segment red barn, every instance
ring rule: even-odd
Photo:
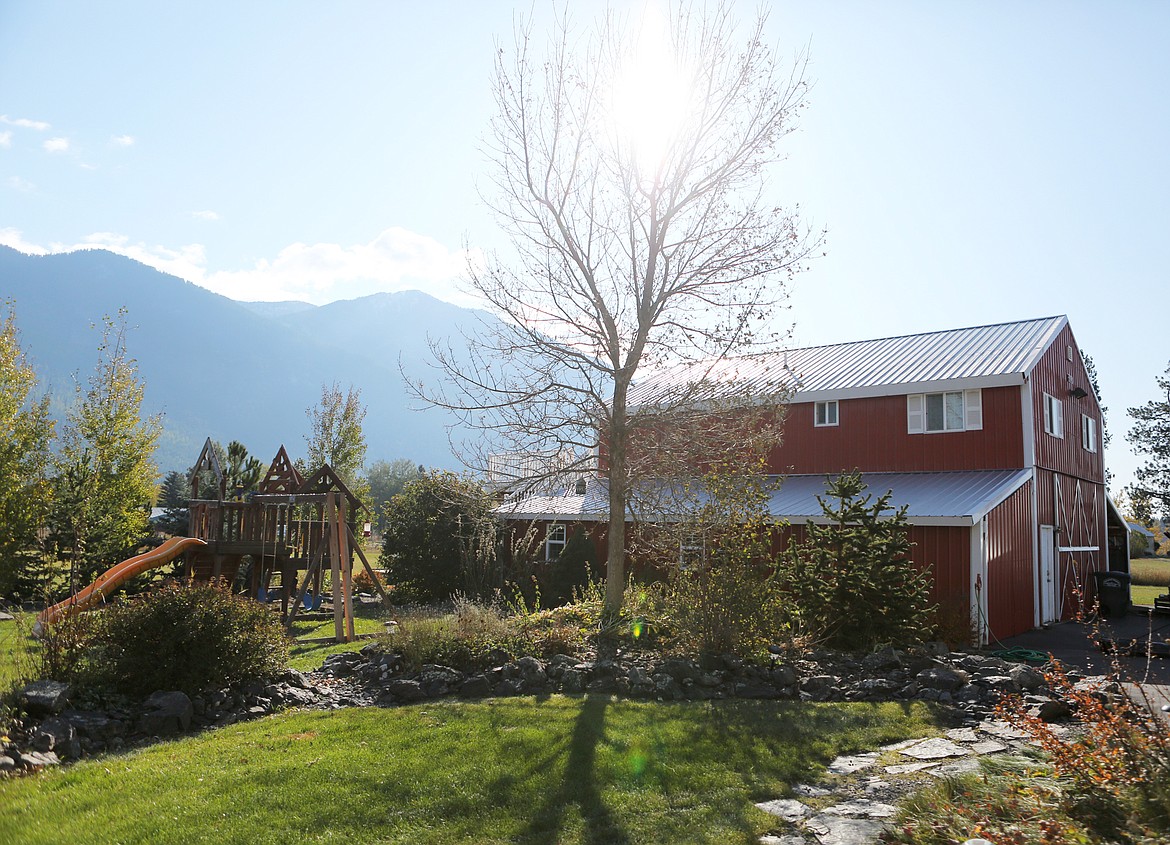
[[[1079,600],[1093,599],[1093,571],[1129,569],[1126,524],[1107,498],[1101,437],[1102,412],[1066,316],[1018,322],[792,350],[777,359],[729,364],[723,377],[730,391],[769,394],[780,384],[792,391],[781,445],[770,455],[769,470],[784,480],[769,502],[771,515],[794,525],[818,519],[826,476],[860,469],[871,493],[893,492],[892,504],[907,507],[915,562],[933,571],[936,599],[968,611],[983,640],[1007,637],[1074,614]],[[530,497],[504,506],[508,519],[541,520],[559,540],[570,523],[605,522],[605,496],[598,479],[559,495]],[[686,380],[685,369],[647,380],[631,396],[631,404]]]

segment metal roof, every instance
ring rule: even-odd
[[[686,398],[695,401],[733,396],[774,395],[782,391],[794,393],[794,401],[912,392],[951,386],[958,388],[1020,383],[1068,322],[1064,315],[1016,322],[797,349],[749,359],[729,359],[710,364],[692,364],[644,378],[630,391],[630,406]],[[697,381],[704,384],[698,392],[693,389]]]
[[[863,473],[862,478],[867,486],[867,493],[877,497],[892,490],[891,506],[907,506],[907,521],[915,525],[972,526],[1031,478],[1031,469],[977,471],[888,473]],[[603,479],[593,477],[588,480],[585,495],[569,491],[562,495],[538,495],[505,502],[495,510],[499,516],[511,519],[558,521],[604,521],[608,519],[607,487]],[[826,495],[827,476],[822,475],[787,476],[769,497],[768,511],[773,518],[799,524],[809,521],[825,522],[817,497]]]
[[[862,473],[862,479],[867,485],[867,493],[877,497],[891,490],[890,504],[897,508],[906,505],[908,522],[917,525],[972,526],[1031,478],[1031,469],[980,471],[887,473]],[[770,496],[769,511],[773,517],[786,519],[794,523],[825,521],[817,497],[826,495],[827,478],[823,474],[785,477],[781,487]]]

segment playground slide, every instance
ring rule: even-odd
[[[107,596],[132,577],[155,567],[168,563],[190,548],[206,545],[204,541],[196,538],[175,537],[168,540],[156,548],[128,559],[112,567],[97,578],[93,583],[70,598],[49,607],[40,613],[33,628],[33,636],[39,636],[46,628],[63,618],[88,609],[105,600]]]

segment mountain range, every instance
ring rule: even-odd
[[[50,392],[55,416],[60,418],[72,400],[78,379],[84,385],[97,364],[103,317],[126,309],[126,346],[145,385],[144,412],[162,414],[164,431],[155,456],[161,470],[184,470],[194,462],[205,438],[242,441],[261,460],[268,461],[282,444],[293,457],[306,453],[307,410],[319,404],[323,384],[358,387],[366,409],[367,462],[405,458],[433,467],[457,468],[446,431],[453,418],[437,408],[421,409],[409,394],[401,370],[412,379],[434,379],[427,339],[460,341],[460,333],[475,333],[496,319],[485,312],[455,306],[418,291],[379,294],[318,306],[302,302],[239,302],[103,249],[33,256],[0,245],[0,299],[13,307],[22,347],[38,374],[41,390]]]

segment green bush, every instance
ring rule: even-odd
[[[181,690],[190,694],[209,687],[220,687],[277,673],[288,659],[288,645],[278,619],[265,607],[218,584],[186,585],[171,583],[159,589],[101,609],[87,673],[93,683],[133,695],[145,695],[157,690]]]
[[[598,573],[595,547],[587,529],[583,526],[579,526],[570,535],[565,545],[556,559],[547,564],[540,576],[542,598],[552,606],[562,605],[572,600],[575,592],[583,589]]]
[[[457,591],[480,597],[501,585],[497,554],[496,522],[492,510],[496,503],[491,493],[473,479],[448,472],[433,472],[408,481],[403,492],[391,498],[386,508],[386,520],[379,566],[387,572],[387,582],[393,585],[395,601],[428,603],[448,601]]]

